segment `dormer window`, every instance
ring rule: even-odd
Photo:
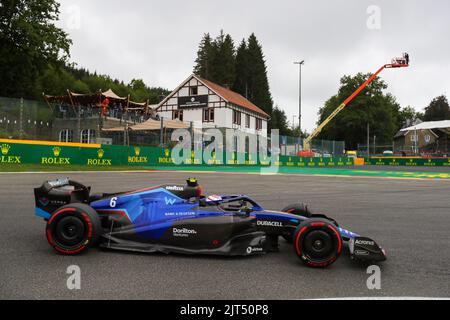
[[[196,86],[192,86],[194,87],[190,87],[190,94],[191,96],[198,95],[198,87]]]

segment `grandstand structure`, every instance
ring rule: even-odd
[[[131,100],[129,95],[125,97],[121,97],[110,89],[109,90],[86,94],[75,93],[68,90],[66,95],[59,96],[43,95],[44,99],[54,116],[52,123],[52,135],[51,139],[62,142],[71,142],[92,143],[97,141],[101,136],[101,131],[105,128],[109,128],[132,125],[143,122],[155,115],[154,110],[148,101],[142,102],[135,102]]]

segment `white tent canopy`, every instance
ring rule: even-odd
[[[429,121],[420,123],[416,125],[401,129],[400,131],[407,131],[420,130],[424,130],[431,129],[429,130],[436,129],[450,129],[450,120],[444,120],[440,121]]]

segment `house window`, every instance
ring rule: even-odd
[[[418,137],[416,133],[412,133],[410,137],[411,137],[411,141],[414,142],[418,141]]]
[[[214,122],[214,108],[205,108],[203,111],[203,122]]]
[[[246,117],[246,123],[245,124],[246,128],[250,128],[250,115],[247,114]]]
[[[59,136],[59,141],[62,142],[73,142],[73,130],[65,129],[64,129],[60,131]]]
[[[256,130],[262,130],[262,119],[256,118]]]
[[[193,95],[198,95],[198,87],[196,86],[192,86],[194,87],[190,87],[190,93],[191,97]]]
[[[425,135],[425,142],[428,143],[431,141],[431,136],[429,135]]]
[[[233,111],[233,124],[241,125],[241,112],[234,110]]]
[[[95,139],[95,130],[91,129],[83,129],[81,132],[81,140],[80,138],[81,143],[93,143]]]
[[[172,113],[172,119],[174,120],[179,119],[177,120],[183,121],[183,110],[173,110]]]

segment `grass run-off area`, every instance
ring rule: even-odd
[[[423,172],[418,168],[408,168],[408,170],[399,170],[395,167],[390,168],[376,169],[378,168],[368,170],[363,167],[331,168],[322,168],[314,167],[310,168],[288,167],[283,166],[277,167],[237,166],[98,166],[94,167],[79,165],[69,165],[51,166],[32,164],[0,164],[0,172],[54,172],[77,171],[171,171],[204,172],[237,173],[260,174],[296,174],[311,175],[334,176],[387,178],[412,179],[439,179],[450,180],[450,170],[439,170],[435,172]]]

